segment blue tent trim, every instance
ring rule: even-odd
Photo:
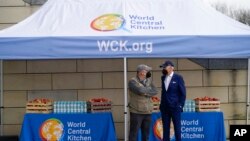
[[[231,35],[221,36],[216,36],[115,36],[75,37],[0,37],[0,59],[62,59],[69,58],[67,59],[80,58],[121,58],[125,57],[130,58],[139,58],[150,57],[154,58],[161,57],[195,58],[250,58],[250,35]]]

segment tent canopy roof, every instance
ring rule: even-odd
[[[49,59],[72,58],[103,58],[138,57],[169,57],[192,58],[249,58],[250,53],[249,49],[250,43],[250,27],[234,20],[218,12],[200,0],[109,0],[49,0],[35,13],[23,21],[7,29],[0,31],[0,59]]]

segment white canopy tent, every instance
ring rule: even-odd
[[[165,54],[168,53],[168,57],[193,58],[249,58],[250,54],[249,45],[250,27],[234,20],[218,12],[200,0],[104,0],[49,0],[35,13],[23,21],[7,29],[0,31],[0,59],[37,59],[78,58],[112,58],[135,57],[166,57]]]
[[[48,0],[39,10],[29,17],[21,22],[7,29],[0,31],[0,59],[4,60],[19,59],[40,59],[105,58],[124,58],[124,93],[125,133],[125,141],[127,137],[127,76],[127,58],[155,58],[159,57],[178,58],[250,58],[250,27],[234,20],[218,12],[200,0]]]

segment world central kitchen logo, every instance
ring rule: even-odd
[[[106,14],[104,15],[103,15],[99,17],[98,17],[91,22],[91,27],[96,30],[99,31],[112,31],[117,30],[123,27],[125,23],[125,20],[122,15],[116,14]]]
[[[154,17],[156,16],[146,16],[132,15],[128,15],[128,17],[127,22],[125,19],[122,15],[118,14],[105,14],[96,18],[92,21],[90,26],[91,26],[92,29],[103,32],[119,30],[120,29],[122,29],[126,31],[131,32],[131,30],[146,30],[150,31],[155,30],[165,30],[165,26],[163,24],[162,20],[158,20]],[[128,27],[125,28],[126,23]]]
[[[41,141],[62,141],[64,132],[64,127],[63,123],[59,120],[55,118],[50,118],[52,119],[49,119],[43,122],[41,126],[40,127],[40,131],[39,129],[41,139],[43,140]]]
[[[153,127],[153,132],[156,138],[161,141],[163,140],[163,126],[162,119],[160,118],[156,120]],[[170,141],[174,141],[175,140],[174,133],[174,129],[173,122],[171,122],[170,127]]]

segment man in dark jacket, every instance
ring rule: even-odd
[[[176,73],[174,73],[174,65],[171,61],[167,61],[159,67],[163,68],[162,72],[163,74],[161,78],[162,90],[160,108],[162,118],[163,128],[163,141],[170,141],[170,128],[171,120],[172,120],[174,127],[175,137],[176,141],[181,141],[181,112],[183,111],[183,107],[185,103],[186,97],[186,90],[184,81],[182,76]]]

